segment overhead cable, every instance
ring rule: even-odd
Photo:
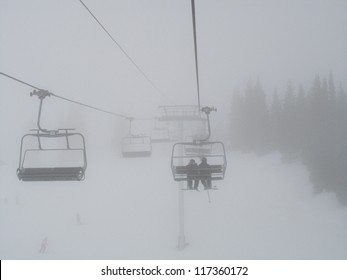
[[[192,13],[193,29],[194,42],[195,58],[196,77],[197,87],[197,95],[198,107],[200,110],[200,92],[199,81],[198,62],[197,42],[196,28],[195,9],[195,1],[193,0],[191,0]]]
[[[63,100],[82,106],[99,111],[105,113],[115,116],[127,119],[129,118],[128,116],[110,111],[106,110],[93,106],[77,101],[71,99],[52,93],[50,93],[50,95]],[[43,91],[44,90],[40,88],[28,83],[24,81],[14,77],[2,72],[0,72],[0,74],[6,77],[11,79],[28,86],[37,90]]]
[[[142,75],[152,86],[154,88],[164,97],[167,99],[169,98],[161,92],[161,91],[144,72],[135,62],[125,50],[115,39],[105,27],[98,19],[93,13],[86,5],[82,0],[78,0],[89,13],[104,31],[108,36],[117,46],[130,61]]]
[[[18,82],[28,86],[35,89],[39,90],[43,90],[39,88],[26,82],[25,82],[14,77],[2,72],[0,72],[0,74],[4,76],[14,80]]]

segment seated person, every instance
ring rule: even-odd
[[[188,167],[187,178],[187,185],[188,189],[192,189],[196,189],[197,190],[199,182],[198,173],[198,166],[194,159],[191,159],[188,164],[189,165],[185,165]],[[194,188],[193,187],[193,180],[194,182]]]
[[[199,175],[201,182],[206,190],[212,188],[211,175],[210,166],[207,162],[207,160],[204,156],[201,160],[201,162],[199,165]]]

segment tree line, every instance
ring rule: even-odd
[[[230,122],[230,143],[232,149],[248,152],[265,153],[276,151],[280,152],[284,161],[290,161],[299,160],[306,165],[316,192],[327,191],[335,192],[340,201],[347,205],[347,98],[342,84],[336,86],[332,73],[329,73],[328,77],[315,76],[309,89],[305,91],[302,85],[294,87],[290,81],[285,91],[282,95],[276,92],[270,97],[265,92],[259,80],[254,83],[250,81],[242,93],[234,93],[232,98]]]

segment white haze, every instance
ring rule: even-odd
[[[185,229],[186,241],[190,244],[183,250],[178,250],[178,185],[173,182],[169,167],[168,155],[171,149],[170,144],[162,144],[155,147],[153,157],[149,159],[118,159],[115,153],[107,154],[101,151],[103,158],[94,157],[92,152],[86,180],[82,182],[68,183],[20,183],[15,176],[13,167],[1,165],[1,176],[0,259],[347,259],[347,209],[339,206],[331,192],[313,196],[313,188],[304,167],[299,164],[284,165],[276,154],[263,157],[234,153],[228,155],[229,167],[225,182],[218,184],[219,191],[210,191],[211,204],[206,192],[185,192]],[[45,254],[38,253],[44,237],[48,237],[48,245]]]
[[[330,193],[315,195],[304,166],[299,164],[283,165],[278,154],[262,157],[228,153],[229,165],[225,182],[218,183],[220,191],[211,192],[212,204],[207,203],[207,193],[185,193],[186,213],[186,236],[190,244],[183,252],[176,249],[178,230],[178,192],[170,171],[170,145],[153,146],[154,154],[150,159],[124,159],[120,157],[120,140],[126,134],[127,124],[124,120],[51,97],[44,101],[42,126],[48,128],[75,127],[87,137],[88,165],[85,182],[75,183],[24,183],[17,180],[15,172],[18,164],[20,138],[30,129],[36,127],[38,99],[29,96],[31,88],[0,76],[0,125],[2,132],[0,155],[0,259],[100,259],[104,258],[133,259],[201,259],[225,258],[266,259],[347,259],[347,213]],[[158,88],[160,93],[143,77],[100,28],[78,1],[2,0],[0,4],[0,71],[57,94],[127,116],[150,118],[158,115],[157,106],[165,104],[196,104],[196,88],[190,0],[124,0],[84,1],[87,5]],[[282,93],[289,79],[308,88],[315,74],[326,75],[332,70],[336,82],[346,85],[347,61],[347,1],[324,1],[258,1],[196,0],[196,11],[201,97],[202,104],[218,106],[218,112],[211,115],[214,135],[227,140],[226,130],[232,91],[244,88],[249,79],[260,79],[269,95],[276,89]],[[46,255],[37,253],[41,242],[47,235],[49,244]],[[135,125],[139,133],[148,133],[151,122]],[[76,226],[77,212],[84,225]]]

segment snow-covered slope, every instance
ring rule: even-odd
[[[185,236],[189,245],[183,250],[176,249],[178,234],[178,185],[173,181],[170,169],[170,144],[155,146],[152,158],[134,159],[123,159],[111,153],[91,154],[85,182],[62,182],[36,183],[18,181],[15,175],[16,166],[0,165],[0,259],[347,259],[347,209],[339,206],[331,192],[315,195],[304,166],[297,164],[283,164],[277,154],[259,157],[250,154],[228,153],[228,168],[225,180],[218,183],[219,191],[210,191],[211,203],[208,202],[207,192],[184,191],[185,213]],[[49,241],[45,253],[38,253],[44,237]]]

